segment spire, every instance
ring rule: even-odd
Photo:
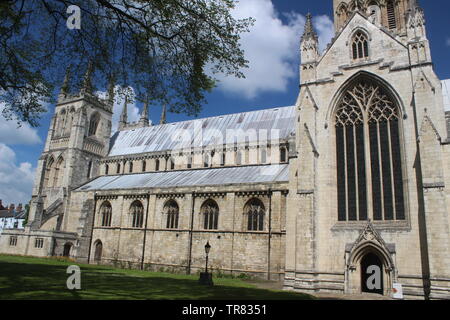
[[[166,124],[166,106],[164,103],[163,107],[160,121],[160,124]]]
[[[83,80],[82,91],[92,93],[93,88],[92,85],[91,79],[93,72],[93,65],[92,60],[90,60],[88,66]]]
[[[125,96],[125,101],[123,109],[120,117],[119,124],[119,130],[127,125],[127,110],[128,98],[126,94]]]
[[[70,89],[69,85],[70,83],[70,72],[71,66],[70,63],[66,70],[66,72],[63,83],[61,89],[61,94],[66,95],[69,93]]]
[[[148,104],[148,99],[147,99],[144,104],[144,107],[142,112],[141,117],[139,122],[143,125],[147,126],[149,125],[148,112],[149,102]]]
[[[303,37],[302,35],[301,41],[303,41],[311,39],[318,41],[318,37],[314,29],[312,21],[312,15],[309,13],[308,13],[306,18],[307,18],[304,29]]]

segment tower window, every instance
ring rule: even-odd
[[[369,56],[368,43],[368,38],[363,32],[359,31],[354,35],[352,43],[352,52],[353,58],[354,60],[366,58]]]
[[[387,4],[387,13],[388,23],[389,29],[396,29],[397,27],[397,23],[396,18],[394,1],[389,1]]]
[[[91,118],[90,122],[89,127],[88,135],[91,136],[95,135],[97,131],[98,126],[100,119],[100,115],[97,113],[95,113]]]

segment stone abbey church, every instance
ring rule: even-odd
[[[159,125],[151,125],[145,105],[140,122],[128,123],[125,102],[117,132],[111,133],[113,89],[105,100],[93,95],[88,71],[82,89],[78,94],[70,93],[65,83],[62,87],[43,153],[39,159],[28,225],[24,230],[6,229],[0,239],[0,252],[38,256],[65,255],[81,261],[150,270],[195,273],[205,267],[205,243],[211,244],[209,262],[214,271],[233,275],[248,274],[262,278],[283,281],[285,289],[312,292],[378,293],[391,296],[394,284],[401,284],[406,298],[450,299],[450,113],[444,113],[449,97],[446,85],[435,74],[425,27],[424,12],[415,0],[334,0],[335,36],[323,54],[318,52],[318,39],[309,15],[301,38],[300,93],[294,106],[166,124],[164,114]],[[376,288],[368,286],[369,267],[378,267],[380,283]]]

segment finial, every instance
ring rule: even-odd
[[[314,29],[312,21],[312,16],[309,12],[306,17],[306,21],[303,35],[301,39],[302,41],[304,40],[311,39],[318,40],[318,37]]]
[[[112,74],[109,79],[108,90],[108,101],[111,106],[114,104],[115,92],[115,78],[114,74]]]
[[[149,125],[148,111],[149,103],[147,98],[146,101],[145,100],[143,110],[141,114],[140,123],[147,126]]]
[[[69,93],[70,89],[70,73],[71,65],[69,64],[66,70],[66,72],[63,83],[61,89],[61,94],[67,95]]]
[[[164,103],[163,107],[160,121],[160,124],[166,124],[166,106]]]
[[[125,95],[125,100],[121,116],[120,117],[120,124],[126,125],[127,123],[127,111],[128,97],[129,96]]]
[[[89,60],[88,66],[85,74],[83,82],[82,91],[91,93],[93,90],[91,79],[93,72],[93,64],[92,60]]]

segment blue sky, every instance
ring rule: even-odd
[[[251,67],[245,71],[247,80],[223,79],[215,90],[207,96],[208,102],[199,117],[205,117],[282,106],[294,105],[298,93],[299,40],[302,32],[306,13],[311,12],[314,17],[316,30],[319,34],[323,49],[334,34],[332,18],[332,0],[242,0],[235,13],[237,17],[253,16],[257,21],[250,33],[243,36],[242,43]],[[43,149],[54,106],[49,106],[49,112],[42,118],[40,128],[34,129],[25,126],[17,130],[14,122],[6,122],[0,115],[0,180],[2,184],[0,196],[4,203],[25,203],[30,199],[37,161]],[[447,16],[450,11],[450,1],[446,0],[420,1],[426,15],[428,36],[431,43],[432,54],[436,72],[441,79],[450,79],[450,23]],[[129,117],[134,121],[138,116],[141,105],[129,105]],[[149,112],[152,120],[158,123],[161,110],[153,107]],[[169,114],[167,116],[169,122],[190,119],[184,115]],[[120,109],[118,104],[115,109]],[[113,118],[117,119],[118,114]]]

